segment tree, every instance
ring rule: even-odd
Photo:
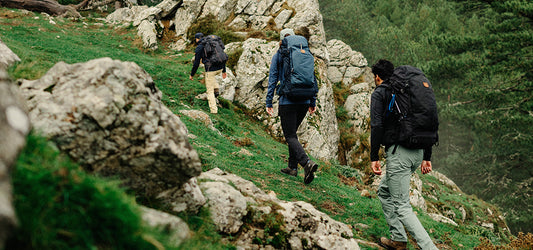
[[[80,17],[81,17],[77,10],[86,6],[89,0],[85,0],[77,5],[60,5],[57,1],[51,0],[0,0],[0,6],[2,7],[23,9],[30,10],[28,11],[44,12],[54,16]]]

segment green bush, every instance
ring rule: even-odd
[[[231,30],[217,19],[214,15],[210,14],[207,16],[199,19],[194,23],[190,27],[187,34],[187,38],[191,41],[194,41],[194,37],[196,33],[201,33],[207,35],[213,34],[221,37],[222,41],[226,44],[233,42],[243,41],[243,38],[237,35]]]

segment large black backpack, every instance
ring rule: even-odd
[[[308,100],[316,96],[318,88],[314,73],[314,58],[309,49],[307,40],[305,37],[297,35],[292,35],[284,38],[282,41],[279,51],[281,58],[281,67],[283,68],[282,72],[284,72],[284,80],[280,83],[277,94],[283,95],[294,101]]]
[[[210,35],[203,38],[202,42],[204,46],[205,60],[204,65],[205,63],[208,67],[212,65],[223,65],[228,59],[228,55],[224,51],[225,47],[220,37],[214,35]]]
[[[399,125],[397,129],[397,143],[407,148],[420,149],[426,148],[436,144],[438,141],[438,128],[439,124],[436,100],[431,84],[422,71],[414,66],[400,66],[395,69],[393,74],[385,85],[390,90],[391,98],[387,108],[387,115],[392,115],[398,121]]]

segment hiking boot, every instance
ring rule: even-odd
[[[379,243],[379,245],[389,250],[403,250],[407,249],[407,242],[402,242],[394,241],[390,239],[383,237],[381,237]]]
[[[297,176],[297,171],[296,169],[292,169],[287,167],[288,168],[281,169],[281,172],[292,176]]]
[[[311,160],[310,159],[304,167],[304,183],[307,184],[311,183],[314,179],[314,173],[317,169],[318,167],[318,165]]]

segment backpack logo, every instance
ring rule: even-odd
[[[315,97],[318,92],[318,88],[314,73],[314,58],[309,49],[307,40],[302,36],[296,35],[292,35],[284,38],[280,47],[279,51],[281,59],[282,70],[284,78],[278,88],[278,94],[283,95],[294,101],[298,101],[307,100]]]
[[[204,46],[205,60],[204,64],[205,64],[209,67],[213,65],[221,65],[225,63],[228,59],[228,55],[224,51],[225,47],[220,37],[214,35],[210,35],[203,38],[202,42]]]
[[[420,69],[410,66],[400,66],[394,70],[394,72],[385,86],[391,90],[391,100],[388,105],[386,115],[392,114],[397,120],[399,124],[396,135],[397,143],[408,148],[415,148],[422,149],[435,145],[438,141],[438,115],[436,101],[434,93],[429,81]]]

